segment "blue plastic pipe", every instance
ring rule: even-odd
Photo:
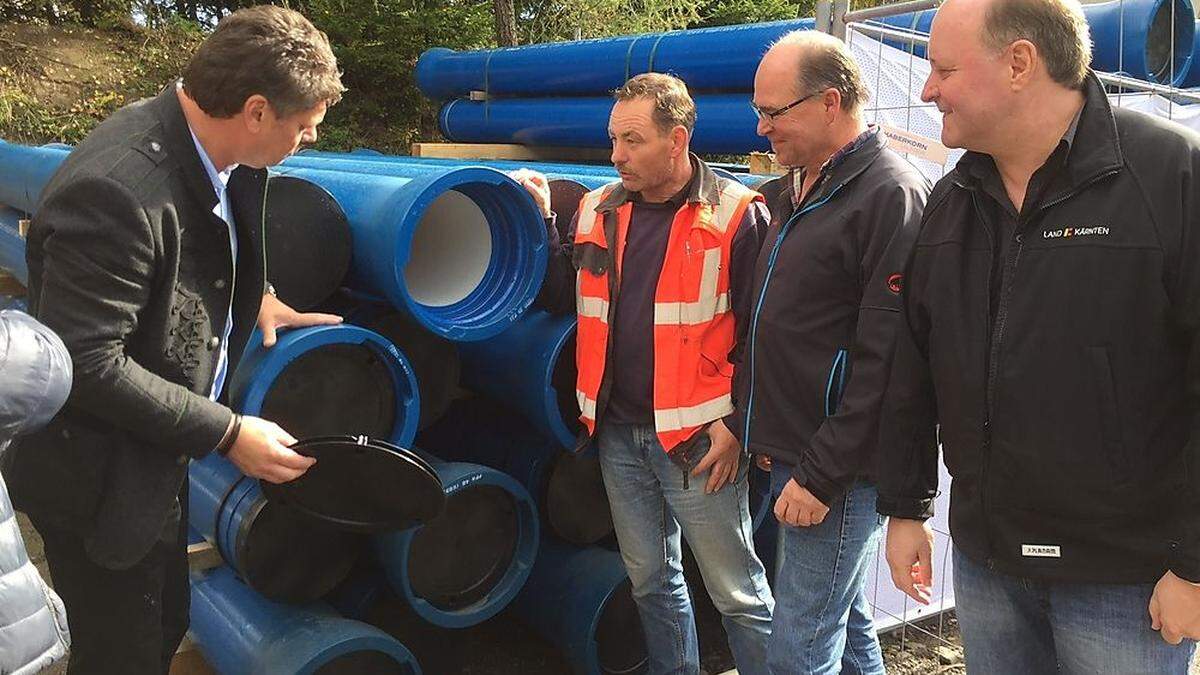
[[[438,48],[426,51],[418,61],[415,73],[419,88],[431,99],[447,100],[465,96],[472,91],[483,91],[494,97],[531,97],[596,96],[612,91],[633,75],[650,71],[673,73],[687,82],[693,93],[721,91],[751,91],[758,62],[768,46],[788,31],[813,28],[812,18],[785,21],[464,52]],[[1095,43],[1093,66],[1102,71],[1127,71],[1142,79],[1177,84],[1186,72],[1190,61],[1194,16],[1190,0],[1116,0],[1083,6]],[[911,27],[926,33],[934,10],[888,17],[884,22],[899,27]]]
[[[24,312],[28,312],[28,306],[25,298],[0,294],[0,310],[12,310]]]
[[[0,268],[8,272],[24,286],[28,286],[28,270],[25,258],[25,241],[19,234],[19,222],[23,216],[20,212],[10,208],[0,206]]]
[[[308,166],[314,168],[329,166],[307,161],[313,159],[350,161],[355,163],[343,165],[346,170],[372,172],[357,162],[398,163],[419,166],[484,166],[503,171],[511,171],[523,168],[533,169],[545,174],[549,180],[572,180],[590,189],[595,189],[620,179],[614,167],[607,165],[579,164],[533,161],[460,159],[419,157],[396,155],[385,155],[379,152],[360,149],[349,153],[340,153],[305,150],[285,161],[284,165]],[[745,185],[752,187],[771,177],[731,170],[710,164],[711,168],[717,175],[741,182]]]
[[[370,168],[362,163],[402,164],[416,167],[437,168],[455,168],[471,166],[483,166],[506,172],[524,168],[536,169],[552,179],[561,178],[579,181],[597,187],[618,179],[617,171],[609,165],[572,164],[557,162],[416,157],[384,154],[359,150],[349,153],[338,153],[322,151],[306,150],[285,160],[282,165],[315,168],[340,167],[344,170],[370,172]]]
[[[1195,67],[1189,67],[1181,85],[1187,88],[1193,88],[1200,87],[1200,64]],[[1194,32],[1192,52],[1191,54],[1192,64],[1196,64],[1200,57],[1200,21],[1197,21]]]
[[[613,104],[611,97],[593,96],[577,98],[501,99],[485,102],[475,102],[459,99],[446,103],[439,115],[439,124],[444,136],[453,141],[471,143],[512,143],[532,145],[603,148],[611,147],[607,131],[609,115]],[[697,119],[690,149],[701,154],[743,154],[753,151],[769,151],[769,140],[756,134],[757,119],[750,106],[748,93],[696,95]]]
[[[574,96],[603,94],[621,86],[629,77],[646,72],[668,72],[683,78],[693,90],[750,90],[756,68],[767,47],[784,34],[797,29],[814,27],[813,18],[652,34],[466,52],[437,48],[426,51],[419,59],[414,73],[419,87],[426,96],[436,100],[451,99],[475,90],[506,96]]]
[[[573,447],[579,430],[578,407],[574,402],[575,372],[575,337],[576,319],[574,315],[556,316],[539,309],[528,312],[508,330],[489,340],[463,345],[460,349],[462,364],[463,383],[466,387],[516,409],[542,434],[555,440],[564,447]]]
[[[393,343],[377,333],[358,326],[342,324],[281,331],[277,336],[277,343],[271,348],[263,347],[261,333],[255,331],[230,381],[230,400],[234,408],[243,414],[261,416],[266,402],[281,379],[299,360],[307,358],[321,350],[331,348],[356,347],[366,350],[365,357],[381,364],[390,377],[394,403],[392,429],[386,434],[368,434],[402,447],[408,447],[416,435],[420,414],[418,386],[412,369],[406,358]],[[329,409],[332,418],[339,409],[349,411],[365,402],[345,399],[342,392],[334,388],[308,387],[304,390],[320,398],[306,400],[305,404]],[[350,428],[320,428],[302,436],[339,435],[362,435],[369,430]],[[294,435],[301,436],[301,432],[288,429]]]
[[[1196,18],[1191,0],[1113,0],[1106,2],[1084,4],[1082,8],[1089,25],[1093,44],[1092,68],[1105,72],[1121,72],[1138,79],[1177,86],[1184,84],[1192,62]],[[929,33],[936,10],[925,11],[883,18],[884,24],[925,34]],[[899,48],[907,50],[911,48],[916,55],[925,57],[925,49],[922,45],[900,44],[889,41]]]
[[[191,576],[190,632],[206,661],[220,675],[311,675],[315,673],[395,673],[399,675],[420,675],[421,669],[409,650],[393,637],[370,625],[342,617],[322,602],[291,607],[265,599],[237,579],[230,568],[224,566]]]
[[[545,639],[555,645],[567,659],[576,675],[603,675],[643,672],[646,665],[646,652],[640,620],[632,599],[630,584],[620,554],[598,547],[579,548],[545,539],[542,544],[534,571],[513,604],[513,610],[521,619]]]
[[[481,340],[501,332],[532,303],[541,283],[546,263],[546,231],[539,211],[525,189],[502,172],[484,168],[412,168],[404,174],[379,175],[293,166],[279,166],[277,173],[305,178],[327,189],[342,207],[353,229],[353,254],[349,285],[386,299],[434,333],[455,341]]]
[[[267,501],[257,480],[244,476],[230,461],[214,453],[189,464],[189,526],[214,545],[225,562],[236,571],[243,581],[266,598],[283,602],[309,602],[324,596],[344,579],[365,549],[366,541],[363,536],[315,526],[284,507]]]
[[[483,397],[456,400],[441,420],[417,436],[420,447],[446,461],[477,463],[503,471],[521,483],[533,497],[541,517],[543,536],[552,536],[577,545],[592,545],[612,537],[613,525],[597,457],[592,453],[571,454],[556,440],[539,433],[521,414],[502,402]]]
[[[0,203],[32,215],[35,211],[42,191],[61,163],[65,160],[70,150],[58,147],[34,147],[0,141]]]
[[[430,624],[444,628],[463,628],[478,624],[492,617],[509,604],[526,582],[536,559],[539,537],[538,514],[528,491],[513,478],[499,471],[476,464],[444,462],[428,455],[424,455],[442,479],[447,501],[445,511],[430,523],[401,532],[376,535],[374,541],[380,562],[394,591],[415,614]],[[511,526],[515,541],[473,548],[494,533],[491,526],[502,522]],[[461,571],[468,579],[451,579],[449,575]],[[485,570],[474,565],[481,560],[490,568]],[[470,586],[457,586],[461,580]]]

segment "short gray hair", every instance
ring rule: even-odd
[[[861,71],[844,42],[828,34],[813,30],[796,30],[782,36],[774,45],[788,44],[800,47],[801,56],[798,66],[798,93],[805,95],[814,94],[832,88],[838,91],[841,97],[841,107],[845,112],[857,113],[869,98],[869,92],[864,84]]]
[[[614,98],[618,101],[626,101],[647,98],[654,102],[652,117],[661,131],[665,134],[676,126],[682,126],[691,134],[694,128],[697,116],[695,104],[688,91],[686,84],[680,79],[671,75],[660,73],[643,73],[629,79],[624,85],[613,92]]]
[[[1050,77],[1059,84],[1072,89],[1081,89],[1086,78],[1091,57],[1092,45],[1088,25],[1080,4],[1074,0],[993,0],[986,11],[982,29],[984,45],[998,52],[1018,40],[1026,40],[1033,44],[1046,64]]]

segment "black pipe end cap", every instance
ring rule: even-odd
[[[291,447],[296,453],[315,458],[317,462],[301,477],[288,483],[276,484],[261,481],[263,493],[269,501],[287,506],[290,510],[334,529],[352,532],[373,533],[408,529],[429,522],[443,512],[446,500],[441,479],[433,468],[417,454],[382,441],[361,436],[324,436],[302,440]]]

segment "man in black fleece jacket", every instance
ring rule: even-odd
[[[1197,501],[1197,384],[1200,379],[1200,244],[1196,212],[1200,189],[1200,137],[1180,125],[1111,107],[1101,84],[1091,72],[1088,27],[1078,3],[1070,0],[948,0],[937,13],[929,48],[932,71],[922,96],[944,112],[943,141],[970,151],[934,189],[905,279],[902,326],[893,360],[880,435],[879,512],[890,517],[887,558],[897,587],[924,603],[932,580],[930,516],[937,487],[938,439],[953,480],[950,504],[955,599],[970,673],[1185,673],[1200,629],[1200,506]]]
[[[754,97],[759,133],[770,139],[778,161],[794,169],[763,188],[772,218],[755,269],[749,329],[732,428],[750,452],[770,457],[779,531],[775,590],[777,606],[767,658],[772,673],[883,673],[883,662],[863,585],[882,530],[876,511],[872,469],[887,356],[891,353],[899,306],[900,272],[914,240],[929,186],[922,174],[889,148],[880,129],[866,124],[861,110],[867,95],[859,70],[842,41],[819,32],[801,31],[783,37],[763,58],[756,77]]]

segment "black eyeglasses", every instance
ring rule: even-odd
[[[760,121],[766,121],[772,123],[780,116],[809,99],[823,92],[823,91],[814,92],[795,101],[783,107],[773,111],[766,111],[761,109],[751,100],[750,106]]]

